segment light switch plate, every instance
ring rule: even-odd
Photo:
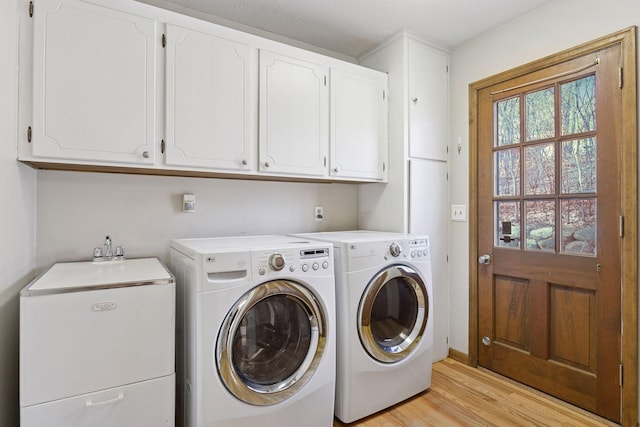
[[[465,222],[466,220],[466,205],[451,205],[451,221]]]

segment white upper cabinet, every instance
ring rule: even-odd
[[[157,23],[153,20],[108,7],[75,0],[39,0],[36,5],[34,21],[33,96],[32,156],[86,162],[100,162],[152,165],[155,161],[157,103],[156,90],[156,63],[158,48],[158,37]]]
[[[260,50],[259,138],[259,171],[269,173],[325,177],[327,169],[329,114],[328,104],[329,98],[328,75],[329,67],[267,51]]]
[[[447,161],[448,87],[448,55],[444,53],[409,39],[408,44],[408,52],[409,130],[409,157]]]
[[[133,0],[37,0],[32,16],[26,7],[21,9],[19,73],[20,85],[18,160],[42,168],[197,176],[257,178],[362,182],[387,182],[388,164],[386,74]]]
[[[253,93],[251,77],[256,59],[250,46],[221,37],[212,31],[217,28],[209,25],[200,30],[190,29],[167,24],[166,33],[166,148],[165,161],[167,165],[242,171],[256,170],[255,148],[256,138],[253,123],[252,103],[258,94]]]
[[[386,74],[364,70],[348,72],[331,69],[331,123],[330,158],[330,175],[335,177],[368,179],[381,181],[386,180],[387,174],[388,142],[388,125],[387,78]]]

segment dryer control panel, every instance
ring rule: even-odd
[[[387,247],[384,256],[384,260],[397,259],[408,259],[417,260],[421,258],[429,256],[429,244],[428,239],[420,238],[421,239],[403,240],[388,242],[382,245]]]
[[[368,241],[349,243],[347,246],[348,251],[347,266],[348,271],[356,271],[378,265],[383,262],[400,262],[404,261],[423,262],[430,262],[430,257],[429,240],[426,238],[418,238],[414,239],[404,239],[380,241]]]
[[[409,254],[411,259],[416,259],[425,258],[429,257],[429,243],[428,239],[416,239],[408,241]]]

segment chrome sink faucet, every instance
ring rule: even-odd
[[[105,244],[101,247],[95,247],[93,253],[93,262],[107,261],[125,260],[124,247],[122,246],[116,246],[115,251],[113,250],[112,241],[108,234],[105,239]]]
[[[105,239],[104,248],[104,257],[107,258],[112,258],[113,256],[112,242],[111,239],[109,235],[107,235]]]

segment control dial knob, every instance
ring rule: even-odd
[[[390,249],[390,254],[394,257],[398,257],[402,252],[401,246],[396,242],[393,242],[390,246],[389,251]]]
[[[269,258],[269,265],[272,270],[279,271],[283,269],[285,265],[285,260],[283,255],[278,253],[273,253]]]

